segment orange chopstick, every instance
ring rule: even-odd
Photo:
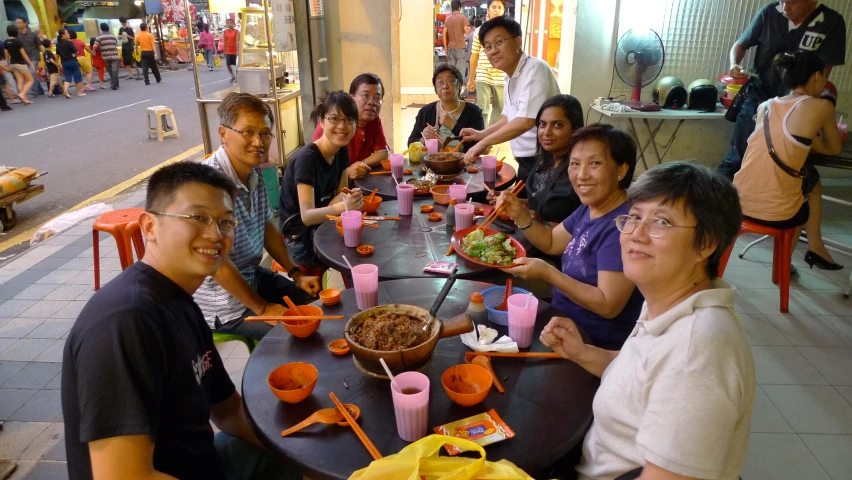
[[[496,219],[499,215],[506,207],[506,203],[502,202],[497,208],[495,208],[482,224],[477,229],[483,230],[487,229]],[[516,196],[519,192],[523,190],[525,183],[522,179],[509,193],[512,196]]]
[[[491,357],[527,358],[555,359],[562,358],[556,352],[519,352],[515,353],[501,352],[481,352],[472,351],[464,353],[467,360],[479,355]]]
[[[378,190],[379,189],[375,188],[374,189],[371,194],[367,199],[368,202],[372,202],[376,195]]]
[[[292,320],[296,321],[311,320],[339,320],[345,317],[341,315],[299,315],[297,316],[250,316],[245,318],[245,321],[285,321]]]
[[[371,174],[369,175],[389,175],[393,172],[389,171],[374,171],[369,173]]]
[[[382,456],[366,434],[352,417],[338,398],[333,392],[329,392],[329,396],[335,404],[338,410],[342,413],[344,417],[363,444],[374,460],[382,459]]]
[[[283,298],[283,299],[286,305],[297,314],[300,315],[303,313],[299,308],[286,294]]]
[[[448,256],[453,254],[454,246],[453,248],[452,242],[451,242],[447,252],[446,255]]]

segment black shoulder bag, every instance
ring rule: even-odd
[[[767,101],[765,115],[763,121],[763,127],[765,139],[768,147],[768,153],[778,167],[787,174],[795,178],[805,179],[807,172],[804,167],[798,172],[783,162],[778,156],[773,146],[769,128],[770,103]]]

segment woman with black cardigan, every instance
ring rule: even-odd
[[[409,144],[427,139],[438,139],[441,145],[447,137],[458,136],[463,128],[484,129],[484,122],[481,109],[475,104],[466,102],[460,98],[461,89],[464,85],[462,74],[453,66],[443,63],[438,66],[433,74],[432,83],[440,100],[423,106],[417,114],[415,125],[408,140]],[[475,141],[465,143],[458,151],[462,152],[475,145]],[[459,140],[451,140],[447,146],[451,148],[458,145]]]

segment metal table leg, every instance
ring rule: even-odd
[[[637,146],[640,145],[640,140],[637,132],[632,118],[628,117],[629,127],[629,131],[634,138],[636,142]],[[647,163],[644,154],[644,148],[638,150],[638,155],[642,162],[646,171],[648,170]]]

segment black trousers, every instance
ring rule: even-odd
[[[148,72],[149,72],[149,67],[153,72],[153,74],[157,83],[161,83],[161,76],[155,58],[153,51],[141,51],[141,58],[142,68],[144,80],[146,85],[150,84]]]

